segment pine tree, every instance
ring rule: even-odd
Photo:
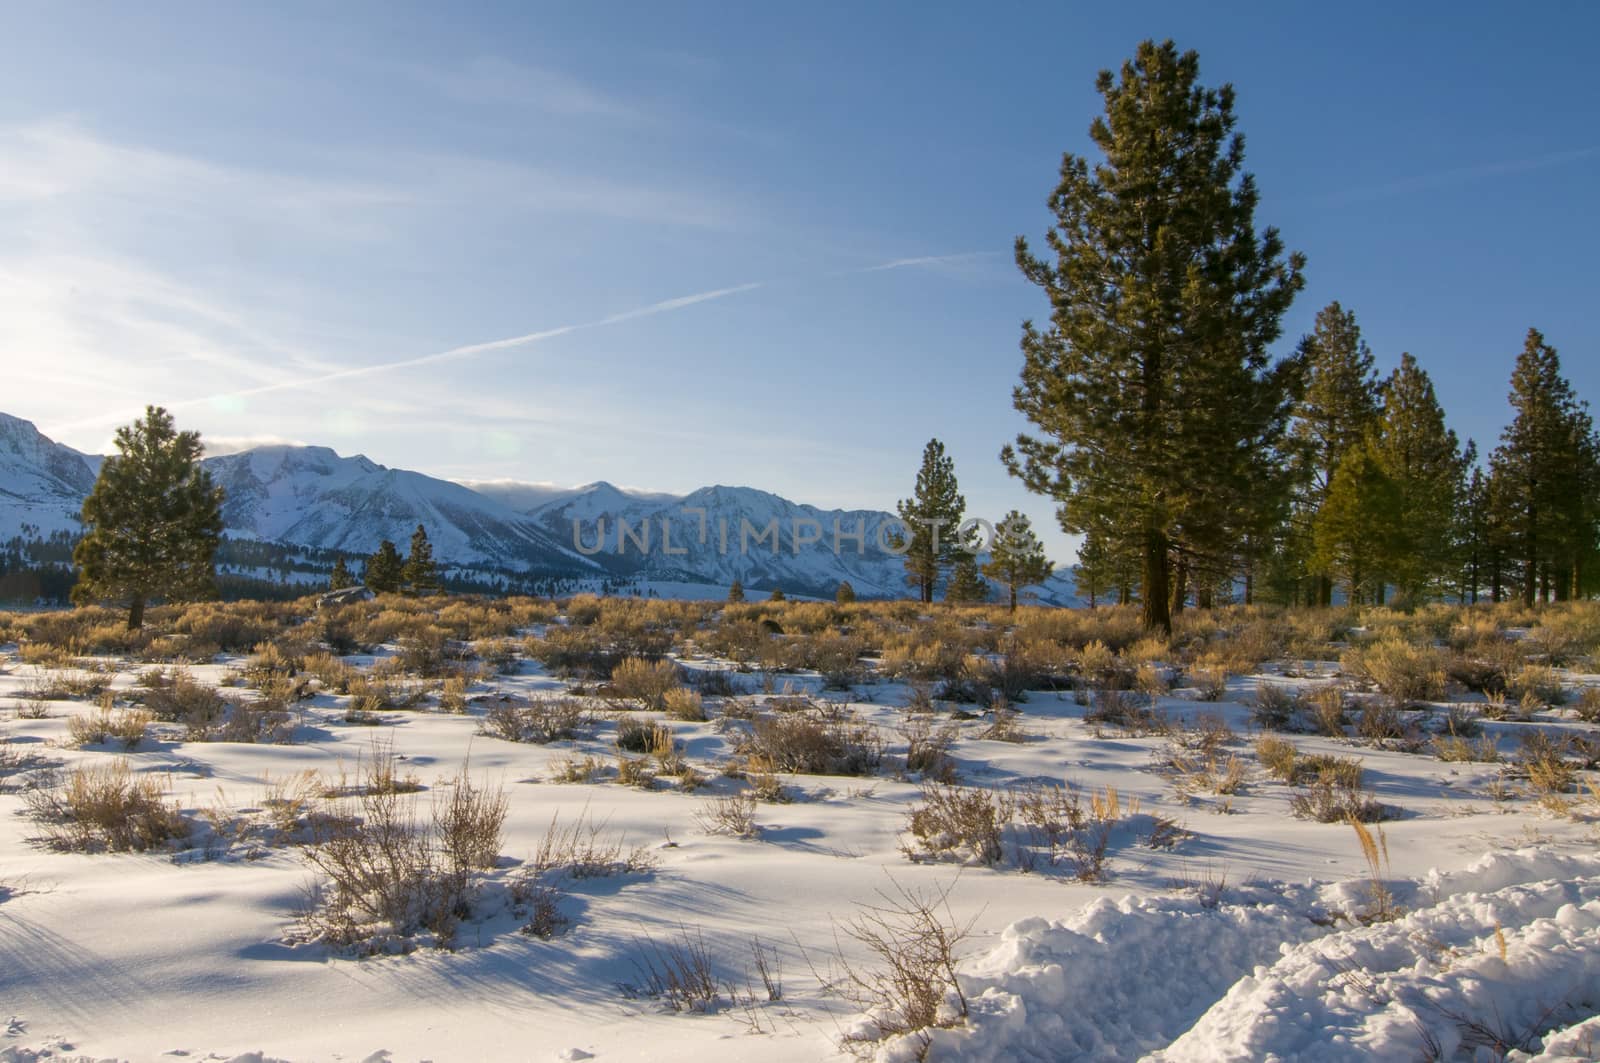
[[[1023,326],[1024,369],[1013,403],[1043,434],[1019,437],[1001,458],[1031,489],[1060,500],[1067,531],[1081,531],[1126,512],[1138,529],[1144,626],[1168,632],[1174,544],[1213,554],[1242,523],[1260,524],[1250,509],[1251,494],[1286,427],[1284,415],[1299,373],[1299,360],[1273,363],[1266,350],[1302,281],[1303,257],[1285,254],[1276,230],[1255,231],[1256,186],[1243,169],[1243,138],[1234,132],[1234,89],[1200,87],[1197,54],[1146,40],[1117,77],[1104,70],[1096,81],[1106,112],[1089,129],[1104,159],[1096,165],[1068,153],[1049,205],[1057,221],[1047,238],[1056,263],[1036,258],[1019,237],[1016,258],[1025,277],[1045,290],[1053,310],[1049,329]]]
[[[769,601],[776,602],[781,602],[786,601],[786,596],[782,589],[774,587],[769,596]]]
[[[971,552],[962,551],[952,565],[951,574],[945,593],[945,600],[952,603],[963,604],[986,602],[990,595],[990,587],[983,579],[975,556]]]
[[[932,602],[935,587],[943,571],[955,563],[964,549],[957,532],[964,516],[965,500],[958,490],[952,459],[946,455],[944,445],[936,438],[926,443],[913,497],[899,502],[898,513],[907,530],[896,545],[904,550],[903,558],[908,584],[917,588],[922,603]]]
[[[836,602],[839,604],[850,604],[857,601],[857,596],[852,584],[847,580],[841,581],[836,591]]]
[[[1596,450],[1593,424],[1586,405],[1578,401],[1561,371],[1559,356],[1537,329],[1530,329],[1512,375],[1510,401],[1516,413],[1491,459],[1492,476],[1501,492],[1498,498],[1509,557],[1518,567],[1524,604],[1582,593],[1584,560],[1594,551],[1596,503],[1594,497]]]
[[[1398,520],[1398,498],[1394,486],[1373,457],[1370,437],[1351,447],[1339,461],[1322,506],[1318,509],[1313,530],[1312,564],[1315,569],[1345,580],[1350,602],[1354,604],[1378,598],[1383,581],[1379,566],[1393,553],[1393,530]]]
[[[154,598],[173,601],[208,597],[215,593],[214,557],[221,540],[223,493],[201,466],[202,443],[194,431],[178,432],[167,410],[148,405],[142,420],[116,430],[117,454],[104,460],[95,484],[82,506],[81,517],[88,531],[72,552],[79,578],[71,593],[74,603],[111,600],[128,603],[128,629],[141,628],[146,604]]]
[[[330,576],[330,590],[340,590],[355,586],[355,580],[349,571],[344,558],[340,556],[336,561]]]
[[[365,568],[364,579],[365,585],[375,593],[395,593],[401,591],[404,581],[404,562],[393,542],[385,539],[381,542],[378,550],[368,558]]]
[[[731,583],[728,594],[727,601],[731,603],[741,603],[745,601],[745,592],[741,581],[736,578]]]
[[[1312,332],[1303,340],[1299,351],[1306,363],[1306,387],[1295,408],[1292,435],[1298,493],[1294,517],[1299,528],[1309,528],[1325,500],[1340,458],[1359,442],[1376,422],[1379,411],[1378,384],[1373,355],[1362,337],[1354,314],[1335,301],[1318,312]],[[1332,582],[1324,572],[1311,573],[1317,584],[1313,589],[1316,604],[1330,605]]]
[[[1388,531],[1385,555],[1377,562],[1383,578],[1394,583],[1406,601],[1414,602],[1438,591],[1451,574],[1454,556],[1453,534],[1460,497],[1465,487],[1467,463],[1454,432],[1447,428],[1430,379],[1410,354],[1403,354],[1400,365],[1382,386],[1382,410],[1374,432],[1369,433],[1368,452],[1394,492],[1395,515]],[[1378,600],[1384,600],[1380,582]]]
[[[409,553],[403,568],[403,580],[412,594],[426,596],[437,592],[439,588],[437,566],[432,555],[432,550],[423,525],[419,524],[411,537]]]
[[[1011,510],[1001,522],[990,552],[990,560],[983,568],[984,574],[1008,589],[1010,611],[1015,612],[1019,588],[1040,583],[1049,578],[1053,571],[1044,551],[1044,546],[1033,531],[1029,519],[1019,511]]]

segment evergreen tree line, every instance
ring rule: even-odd
[[[437,567],[424,526],[418,524],[410,539],[409,555],[402,559],[393,541],[381,540],[378,550],[366,559],[363,580],[366,587],[376,593],[405,593],[417,595],[437,594],[441,588]],[[330,579],[331,589],[336,590],[355,585],[342,556],[336,564]]]
[[[1038,429],[1002,449],[1001,460],[1028,488],[1056,500],[1062,528],[1084,536],[1078,569],[1080,594],[1140,604],[1147,628],[1170,631],[1172,615],[1191,602],[1203,608],[1241,588],[1244,600],[1329,605],[1337,589],[1354,602],[1411,602],[1450,594],[1468,601],[1518,594],[1526,603],[1594,594],[1600,505],[1600,446],[1588,411],[1562,374],[1557,351],[1531,329],[1510,378],[1513,419],[1484,465],[1472,440],[1462,444],[1449,428],[1426,370],[1409,354],[1381,381],[1353,313],[1331,302],[1290,356],[1272,357],[1282,317],[1304,284],[1305,256],[1288,252],[1275,228],[1255,229],[1256,184],[1243,167],[1244,140],[1235,128],[1233,87],[1202,87],[1197,54],[1147,40],[1117,73],[1101,71],[1096,85],[1105,105],[1088,130],[1101,159],[1064,155],[1043,256],[1018,238],[1017,266],[1049,296],[1050,321],[1022,325],[1023,366],[1013,403]]]

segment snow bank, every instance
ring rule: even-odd
[[[1491,1047],[1521,1060],[1595,1059],[1600,1048],[1600,882],[1600,857],[1529,849],[1487,855],[1465,869],[1393,885],[1407,915],[1367,927],[1328,915],[1360,910],[1360,885],[1258,887],[1233,891],[1225,904],[1209,910],[1191,898],[1101,899],[1065,921],[1024,920],[1007,927],[997,948],[964,966],[961,981],[971,1007],[967,1026],[932,1032],[930,1058],[984,1060],[1132,1059],[1144,1054],[1149,1063],[1201,1060],[1345,1060],[1353,1058],[1418,1058],[1427,1050],[1446,1060]],[[878,1057],[886,1063],[912,1057],[920,1042],[907,1038],[883,1044]]]

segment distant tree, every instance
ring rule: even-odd
[[[786,601],[786,596],[781,588],[774,587],[769,597],[769,601],[778,602]]]
[[[146,604],[153,599],[176,601],[208,597],[215,593],[214,558],[221,540],[223,492],[200,465],[202,446],[198,432],[178,432],[167,410],[148,405],[142,420],[116,430],[117,453],[103,461],[95,484],[82,506],[81,516],[87,531],[72,553],[79,575],[71,597],[77,603],[112,600],[128,603],[128,629],[141,628]]]
[[[1530,605],[1537,599],[1566,598],[1583,593],[1585,564],[1595,551],[1600,453],[1587,405],[1579,401],[1562,373],[1558,354],[1537,329],[1530,329],[1512,374],[1510,399],[1515,415],[1491,458],[1491,472],[1508,559],[1516,565],[1524,603]]]
[[[1291,441],[1298,491],[1294,509],[1298,527],[1308,528],[1325,501],[1340,459],[1362,440],[1379,415],[1379,386],[1372,353],[1363,339],[1354,314],[1334,301],[1317,313],[1313,330],[1301,343],[1300,352],[1306,363],[1306,386],[1293,411]],[[1317,605],[1331,605],[1332,582],[1324,571],[1311,574],[1317,585],[1311,591]]]
[[[840,604],[850,604],[857,601],[857,595],[851,583],[847,580],[842,580],[836,591],[836,602]]]
[[[403,568],[403,580],[412,594],[424,596],[436,593],[439,588],[437,566],[433,558],[431,546],[423,526],[419,524],[411,537],[409,552]]]
[[[945,592],[945,601],[963,604],[984,602],[989,599],[991,591],[989,585],[983,580],[975,555],[963,551],[953,563],[949,580]]]
[[[908,534],[899,540],[909,585],[917,588],[921,602],[930,603],[941,574],[956,561],[962,550],[958,534],[965,508],[964,498],[959,492],[952,459],[947,456],[942,442],[935,438],[926,443],[912,498],[899,502],[898,513]]]
[[[1399,366],[1382,386],[1382,409],[1374,431],[1369,433],[1368,453],[1394,493],[1394,510],[1384,555],[1378,561],[1383,576],[1411,603],[1437,593],[1450,581],[1455,555],[1454,533],[1460,498],[1466,486],[1467,459],[1454,432],[1447,428],[1430,379],[1410,354],[1403,354]],[[1378,602],[1383,602],[1383,582],[1378,583]]]
[[[731,583],[728,594],[727,601],[731,603],[741,603],[745,601],[745,592],[741,581],[736,578]]]
[[[393,542],[385,539],[381,542],[378,550],[368,558],[365,566],[364,581],[366,586],[375,593],[395,593],[401,591],[404,581],[404,562]]]
[[[355,579],[349,571],[344,558],[340,556],[336,561],[330,576],[330,590],[340,590],[355,586]]]
[[[1039,583],[1049,578],[1053,570],[1045,554],[1043,544],[1032,530],[1030,520],[1018,510],[1011,510],[1001,522],[990,551],[990,560],[983,568],[983,574],[1007,588],[1009,595],[1009,607],[1012,612],[1016,611],[1018,589]]]
[[[1057,499],[1069,532],[1130,519],[1137,531],[1144,626],[1170,633],[1173,568],[1183,553],[1213,561],[1228,542],[1240,542],[1263,522],[1255,504],[1260,484],[1271,480],[1289,403],[1300,378],[1300,359],[1273,362],[1265,348],[1279,336],[1281,318],[1302,285],[1303,256],[1287,255],[1276,230],[1255,231],[1256,185],[1243,169],[1244,143],[1235,126],[1233,88],[1202,88],[1197,54],[1146,40],[1118,75],[1102,70],[1096,84],[1105,106],[1088,131],[1103,159],[1095,164],[1068,153],[1049,204],[1056,221],[1046,237],[1055,261],[1033,256],[1025,239],[1017,240],[1016,259],[1025,277],[1045,290],[1052,311],[1048,330],[1023,323],[1023,367],[1013,404],[1041,431],[1003,449],[1001,459],[1030,489]],[[1275,485],[1263,498],[1268,512],[1277,507]]]
[[[1393,550],[1393,530],[1399,519],[1397,495],[1394,486],[1372,455],[1370,439],[1352,446],[1338,463],[1325,500],[1317,512],[1313,533],[1312,567],[1317,571],[1327,572],[1346,581],[1350,603],[1377,599],[1384,578],[1379,568]]]

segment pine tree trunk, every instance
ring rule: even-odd
[[[146,602],[142,595],[135,595],[130,602],[127,624],[127,630],[138,630],[142,628]]]
[[[1324,608],[1331,607],[1334,587],[1332,577],[1326,574],[1317,575],[1316,604]]]
[[[1151,521],[1146,520],[1142,558],[1142,622],[1146,631],[1157,631],[1170,636],[1172,628],[1169,604],[1169,544],[1166,534]]]
[[[1010,595],[1010,612],[1014,613],[1017,608],[1017,590],[1015,584],[1009,585]]]
[[[1176,616],[1183,612],[1188,594],[1188,579],[1189,571],[1187,558],[1180,558],[1175,568],[1171,591],[1171,600],[1169,604],[1170,615]]]

